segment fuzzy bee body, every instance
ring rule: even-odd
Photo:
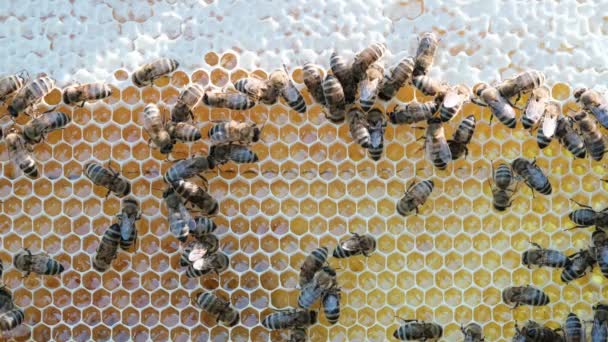
[[[584,108],[591,112],[591,113],[604,128],[608,128],[608,101],[598,92],[594,90],[590,89],[583,88],[579,88],[574,90],[574,96],[577,102],[581,103]]]
[[[186,273],[187,278],[195,278],[212,272],[218,274],[224,271],[228,268],[229,262],[228,256],[221,252],[216,252],[204,256],[199,264],[198,263],[199,268],[194,268],[193,265],[188,266]]]
[[[552,330],[552,329],[542,326],[537,323],[533,321],[529,321],[521,330],[515,325],[516,332],[513,341],[516,342],[563,342],[564,340],[562,335],[557,332],[562,330],[560,329]]]
[[[365,118],[365,114],[357,108],[351,108],[347,114],[347,121],[349,125],[350,134],[353,140],[363,148],[368,148],[370,141],[370,134],[368,130],[367,123]]]
[[[448,144],[451,152],[452,160],[456,160],[463,156],[466,158],[468,154],[468,148],[467,146],[470,142],[473,136],[476,124],[475,116],[469,115],[462,121],[456,130],[451,140],[448,140]]]
[[[534,70],[524,72],[514,77],[503,82],[496,87],[499,92],[503,96],[507,99],[525,92],[538,88],[543,85],[545,78],[544,73]]]
[[[479,324],[475,323],[469,323],[468,325],[463,327],[461,325],[461,330],[464,336],[464,338],[463,342],[483,342],[484,340],[483,330],[481,326]]]
[[[601,230],[596,230],[592,235],[593,246],[593,250],[594,258],[597,262],[603,275],[608,278],[608,237],[605,231]]]
[[[374,161],[378,161],[381,157],[383,152],[384,146],[384,135],[386,130],[387,122],[382,112],[376,109],[372,109],[367,115],[367,128],[369,132],[370,138],[368,149],[368,152],[370,156]]]
[[[184,122],[180,122],[176,123],[171,121],[166,124],[165,128],[170,137],[172,143],[181,142],[186,143],[194,142],[201,139],[202,135],[199,129],[195,126],[189,123]]]
[[[325,99],[325,103],[328,111],[326,114],[327,119],[333,123],[340,123],[344,121],[346,113],[345,112],[345,94],[341,84],[336,77],[332,75],[328,75],[325,79],[323,83],[323,88]]]
[[[201,292],[194,298],[194,302],[197,307],[207,312],[211,315],[216,316],[217,320],[222,322],[228,326],[231,327],[237,324],[240,318],[238,311],[231,306],[229,302],[211,293],[205,292]]]
[[[593,160],[599,161],[603,158],[606,148],[603,135],[599,128],[594,121],[585,111],[581,111],[573,116],[573,117],[583,138],[587,151]]]
[[[167,154],[171,152],[173,148],[173,143],[170,134],[166,129],[159,108],[153,102],[146,105],[143,111],[143,123],[144,129],[150,136],[150,140],[154,145],[155,147],[159,148],[162,154]]]
[[[340,290],[336,288],[337,289],[332,289],[328,291],[323,295],[322,300],[322,304],[324,313],[327,320],[332,325],[338,322],[340,315],[340,298],[341,300]]]
[[[4,102],[7,99],[12,96],[22,88],[27,81],[27,76],[25,72],[20,73],[7,76],[0,78],[0,102]]]
[[[123,200],[121,213],[117,215],[121,233],[120,246],[123,250],[130,250],[137,240],[137,229],[135,223],[141,218],[139,210],[139,204],[137,200],[131,196]]]
[[[425,136],[425,149],[427,157],[437,169],[443,170],[447,168],[447,165],[452,159],[451,151],[445,137],[445,132],[440,119],[438,118],[432,118],[427,121],[428,124]]]
[[[305,259],[300,269],[300,274],[299,283],[300,287],[304,287],[306,284],[310,283],[313,279],[315,274],[322,268],[326,261],[328,256],[329,250],[325,247],[321,247],[312,251]]]
[[[112,224],[105,232],[97,249],[95,257],[93,259],[92,265],[94,269],[100,272],[104,272],[110,267],[112,262],[116,257],[121,238],[121,232],[119,224]]]
[[[586,150],[585,143],[582,137],[576,132],[572,126],[572,122],[568,119],[562,116],[563,117],[558,118],[555,134],[558,139],[563,146],[567,148],[569,152],[573,154],[577,158],[585,158],[586,154]]]
[[[104,187],[108,190],[108,195],[111,191],[120,197],[123,197],[127,195],[131,192],[131,185],[127,179],[123,178],[120,174],[106,168],[94,162],[87,162],[84,167],[85,169],[84,174],[95,184]]]
[[[41,142],[45,135],[55,130],[62,129],[71,122],[71,118],[66,114],[62,112],[50,112],[43,113],[29,121],[23,128],[23,136],[27,143],[33,144]]]
[[[287,84],[281,91],[281,96],[287,103],[291,108],[297,112],[302,114],[306,112],[307,108],[304,98],[293,82],[290,80],[288,80]]]
[[[305,63],[303,67],[303,80],[311,95],[316,102],[322,105],[326,104],[325,103],[325,99],[323,91],[323,78],[321,73],[317,67],[311,63]]]
[[[306,309],[310,308],[313,304],[327,292],[333,289],[337,288],[337,282],[335,270],[328,266],[324,266],[322,269],[316,272],[311,282],[303,286],[298,299],[298,303],[299,307]]]
[[[8,289],[4,286],[0,287],[0,312],[5,312],[10,310],[14,308],[14,304],[12,295]]]
[[[412,81],[415,87],[425,95],[428,96],[439,96],[442,100],[448,90],[447,85],[437,80],[425,75],[415,76]],[[452,101],[452,99],[449,100]],[[452,105],[452,103],[449,104]]]
[[[333,256],[337,258],[345,258],[358,255],[363,255],[367,257],[376,249],[376,241],[374,237],[370,235],[365,235],[361,236],[355,233],[352,236],[345,240],[340,242],[333,252]]]
[[[414,183],[409,186],[404,196],[397,204],[397,210],[400,215],[404,216],[408,216],[414,209],[418,214],[418,207],[426,202],[428,198],[433,190],[434,186],[434,182],[430,180],[425,180],[418,183]]]
[[[16,130],[11,130],[11,132],[6,135],[5,139],[9,156],[9,157],[21,170],[24,174],[30,178],[35,179],[39,177],[38,167],[36,162],[32,156],[26,144],[26,140],[22,134],[15,131]]]
[[[435,34],[431,32],[426,32],[421,36],[417,50],[415,58],[415,62],[413,72],[413,76],[427,75],[433,63],[438,44],[438,40]]]
[[[256,153],[247,146],[243,145],[229,144],[220,144],[218,145],[212,145],[209,151],[209,156],[208,158],[212,160],[215,165],[221,165],[227,163],[228,161],[232,161],[238,164],[251,163],[256,163],[259,159]]]
[[[222,92],[207,90],[204,94],[202,99],[204,104],[211,107],[231,109],[234,110],[246,110],[252,108],[256,103],[245,94],[236,92]]]
[[[588,270],[592,270],[593,266],[596,261],[592,254],[589,250],[582,250],[578,252],[569,256],[568,255],[569,262],[563,270],[561,274],[561,280],[565,283],[567,283],[585,276]]]
[[[219,207],[218,202],[212,197],[201,187],[196,184],[189,181],[183,180],[179,180],[172,184],[175,191],[179,195],[188,202],[194,205],[199,208],[201,212],[205,215],[213,215],[217,214]]]
[[[172,72],[176,70],[179,66],[179,64],[176,60],[167,58],[161,58],[153,61],[142,66],[133,72],[132,77],[132,83],[138,87],[143,87],[147,85],[151,85],[155,80]]]
[[[197,175],[211,169],[215,167],[213,161],[206,156],[197,156],[186,159],[180,160],[174,163],[165,173],[163,178],[166,183],[171,184],[179,180],[183,179],[187,179]]]
[[[266,104],[274,104],[276,101],[276,96],[271,98],[269,93],[270,89],[269,85],[267,81],[257,77],[250,77],[241,79],[234,83],[235,89],[244,94],[245,94],[254,101],[258,101],[262,100]]]
[[[356,84],[365,78],[366,73],[372,64],[376,63],[383,56],[386,51],[386,45],[379,43],[374,43],[361,51],[354,57],[353,62],[351,68],[353,77],[355,84]],[[380,79],[383,77],[380,75]]]
[[[493,168],[493,174],[492,178],[494,182],[496,188],[492,188],[493,202],[493,206],[496,210],[501,211],[505,210],[512,205],[511,198],[514,192],[514,191],[510,189],[511,185],[513,182],[513,175],[511,167],[505,163],[500,163],[496,169]]]
[[[346,60],[346,59],[334,52],[333,52],[330,58],[330,67],[335,78],[340,86],[345,103],[350,104],[355,101],[356,89],[357,83],[354,78],[351,66]],[[331,105],[327,101],[327,97],[328,97],[325,83],[323,86],[324,90],[326,105]],[[327,75],[324,83],[327,82],[328,76],[332,75]]]
[[[59,262],[44,254],[33,254],[27,249],[26,249],[16,254],[13,261],[14,266],[19,270],[26,273],[26,276],[31,273],[35,273],[41,275],[58,275],[64,271],[64,267]]]
[[[574,313],[569,313],[566,319],[563,329],[565,336],[565,342],[580,342],[584,341],[584,335],[586,335],[585,331],[581,322],[577,315]]]
[[[195,226],[188,231],[199,240],[202,237],[215,231],[217,227],[214,221],[210,218],[203,216],[199,216],[194,218]]]
[[[47,94],[51,92],[55,85],[55,81],[51,78],[46,76],[42,76],[32,80],[18,90],[14,96],[11,104],[8,108],[8,111],[12,117],[17,117],[20,113],[28,110],[44,98]]]
[[[512,162],[513,171],[524,179],[525,183],[533,190],[535,190],[544,195],[548,195],[552,193],[552,187],[547,177],[539,167],[535,163],[522,158],[518,158]]]
[[[476,104],[489,107],[492,113],[493,117],[495,117],[502,123],[509,128],[515,128],[516,124],[516,118],[514,109],[507,100],[507,99],[502,96],[497,89],[483,83],[475,85],[473,89],[473,93],[477,98],[472,100]]]
[[[374,104],[376,100],[379,89],[380,83],[383,77],[384,69],[381,63],[375,62],[369,66],[366,72],[366,77],[364,77],[360,84],[359,102],[362,110],[367,112],[371,109]]]
[[[195,223],[189,212],[185,207],[182,199],[171,187],[163,193],[163,199],[167,207],[168,213],[169,228],[171,232],[176,238],[182,242],[185,242],[191,229],[195,228]]]
[[[221,122],[214,125],[208,132],[208,136],[214,144],[219,144],[240,143],[245,145],[260,141],[261,129],[254,123],[239,122],[232,119],[231,121]]]
[[[414,59],[411,57],[405,57],[390,71],[389,75],[386,75],[381,83],[380,88],[378,95],[380,99],[387,101],[391,100],[402,86],[404,86],[408,80],[412,77],[412,74],[414,66]]]
[[[262,321],[262,325],[269,330],[288,329],[294,329],[299,328],[304,329],[317,323],[317,312],[315,311],[297,308],[299,309],[289,309],[273,313],[265,317]]]
[[[68,105],[79,103],[84,106],[85,102],[98,100],[103,99],[112,95],[112,88],[108,84],[102,83],[89,83],[80,85],[80,84],[67,87],[63,90],[62,98],[64,103]]]
[[[468,98],[468,89],[462,85],[457,86],[448,88],[444,95],[442,96],[442,100],[439,109],[440,117],[443,122],[447,122],[451,120],[458,113],[462,107],[465,98]]]
[[[547,294],[540,290],[531,286],[511,286],[503,290],[502,295],[503,302],[508,305],[514,305],[514,308],[521,305],[539,306],[543,306],[549,304],[550,300]]]
[[[23,309],[18,308],[14,308],[1,314],[0,315],[0,331],[10,331],[18,326],[23,323],[25,317]]]
[[[535,249],[528,250],[523,253],[522,258],[522,264],[526,265],[529,268],[534,265],[542,267],[542,266],[558,268],[562,268],[568,265],[569,261],[568,257],[564,253],[560,251],[549,249],[545,249],[541,248],[538,244],[533,244]]]
[[[276,103],[278,99],[278,97],[283,95],[285,90],[291,82],[289,76],[286,71],[284,65],[284,69],[277,69],[271,72],[269,75],[267,83],[268,85],[268,91],[259,99],[263,103],[269,105]],[[295,90],[297,91],[297,87]],[[291,96],[293,97],[293,93]]]
[[[434,101],[430,101],[423,103],[415,102],[411,102],[405,105],[397,105],[392,112],[389,112],[389,118],[392,124],[411,124],[422,121],[427,121],[432,118],[433,114],[438,110],[438,104]]]
[[[393,337],[399,340],[425,340],[432,339],[437,340],[442,337],[443,333],[443,328],[439,325],[435,323],[415,320],[407,320],[397,329],[393,332]]]
[[[548,89],[544,87],[540,87],[533,90],[529,99],[526,105],[521,119],[523,127],[526,129],[531,129],[539,123],[543,116],[545,112],[545,108],[550,96]]]
[[[191,84],[180,93],[177,100],[175,105],[171,111],[171,121],[178,123],[179,122],[187,122],[188,120],[193,118],[192,110],[197,106],[204,97],[205,91],[200,85],[196,84]]]
[[[598,212],[589,207],[585,206],[584,208],[574,210],[574,211],[569,214],[569,219],[578,225],[573,228],[583,228],[595,225],[599,228],[605,228],[608,223],[608,208]]]

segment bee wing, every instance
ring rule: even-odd
[[[207,258],[205,258],[204,256],[199,259],[194,261],[192,265],[192,267],[196,270],[203,270],[208,268],[208,263]]]
[[[525,108],[523,116],[529,118],[533,122],[538,122],[541,118],[544,113],[545,109],[546,101],[541,99],[537,100],[530,98]]]
[[[557,125],[557,116],[549,115],[545,115],[543,119],[542,125],[543,135],[548,138],[552,138],[555,133]]]
[[[206,256],[208,249],[199,245],[194,247],[191,251],[188,256],[188,260],[192,262],[194,262],[203,258]]]
[[[515,112],[513,108],[507,101],[507,100],[502,97],[500,97],[490,100],[486,100],[487,105],[492,109],[497,112],[500,112],[505,113],[505,116],[513,117],[515,116]]]
[[[463,100],[463,96],[456,91],[454,90],[449,90],[444,97],[443,102],[443,106],[447,108],[452,108],[460,106],[460,105]]]
[[[352,237],[340,243],[342,249],[349,251],[356,251],[360,250],[360,244],[358,239],[354,237]]]
[[[125,217],[125,218],[122,219],[120,227],[121,235],[121,239],[124,240],[128,240],[130,239],[133,232],[134,227],[134,223],[129,219]]]

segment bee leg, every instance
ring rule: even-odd
[[[542,249],[542,247],[538,244],[532,241],[530,241],[530,244],[535,247],[539,249]]]
[[[471,102],[479,106],[484,107],[488,107],[488,105],[484,103],[481,102],[475,98],[471,97],[470,99],[470,103]]]
[[[78,106],[82,108],[85,106],[86,101],[83,100],[81,104]]]
[[[111,190],[108,190],[105,196],[105,198],[106,200],[109,196],[111,192]]]
[[[571,199],[569,200],[575,203],[581,207],[583,208],[592,209],[592,207],[584,204],[582,204],[573,199]],[[604,210],[606,210],[605,208]]]

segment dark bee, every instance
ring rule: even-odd
[[[26,140],[22,134],[18,133],[15,129],[11,129],[9,134],[6,135],[5,139],[9,156],[9,157],[19,168],[27,176],[33,179],[38,178],[39,174],[36,162],[32,156],[28,147],[26,144]]]
[[[235,110],[245,110],[249,109],[255,105],[255,102],[246,95],[241,93],[235,92],[219,92],[210,90],[206,90],[203,97],[203,103],[206,105],[211,107],[224,108]]]
[[[23,128],[23,136],[28,144],[34,144],[42,141],[48,133],[55,130],[62,129],[71,122],[71,118],[65,113],[52,111],[44,113],[29,121]]]
[[[343,90],[342,86],[336,77],[332,75],[328,75],[325,79],[323,83],[323,89],[325,97],[325,103],[328,111],[326,114],[327,119],[334,123],[340,123],[344,121],[345,115],[345,94]]]
[[[287,103],[292,109],[299,113],[305,113],[307,108],[304,98],[293,82],[288,77],[286,85],[281,89],[280,95]],[[287,68],[284,66],[285,70]]]
[[[522,124],[525,129],[529,129],[535,126],[539,123],[543,116],[545,112],[545,108],[550,96],[548,89],[544,87],[540,87],[533,90],[523,112],[521,120]]]
[[[199,277],[206,274],[212,273],[218,274],[224,271],[228,268],[229,264],[229,260],[228,256],[221,252],[217,252],[211,254],[205,255],[197,265],[201,268],[199,269],[194,268],[192,264],[187,268],[186,273],[187,278],[194,278]]]
[[[425,32],[420,39],[415,58],[415,62],[413,72],[413,77],[427,75],[433,63],[435,54],[438,44],[438,40],[435,34],[431,32]]]
[[[367,127],[367,123],[365,118],[365,114],[357,108],[353,106],[347,114],[347,121],[349,125],[350,134],[353,140],[362,147],[366,149],[369,145],[370,139],[370,134]]]
[[[155,147],[159,148],[162,154],[167,154],[171,152],[173,148],[173,142],[169,133],[165,128],[159,108],[154,103],[148,103],[143,111],[143,118],[144,120],[143,125],[144,129],[150,137],[149,142],[153,143]]]
[[[434,101],[430,101],[425,103],[411,102],[405,105],[397,105],[392,112],[387,113],[392,124],[411,124],[422,121],[427,121],[432,118],[433,114],[438,110],[438,104]]]
[[[239,164],[248,163],[256,163],[259,159],[256,153],[247,146],[243,145],[229,144],[220,144],[218,145],[213,145],[210,147],[209,154],[208,158],[213,161],[214,165],[221,165],[227,163],[228,161],[232,161]]]
[[[581,209],[577,209],[570,213],[569,216],[570,220],[578,225],[568,229],[580,228],[584,228],[589,227],[594,225],[601,229],[608,227],[608,208],[603,209],[602,211],[598,212],[594,210],[589,206],[574,202],[583,208]]]
[[[141,218],[141,214],[139,210],[139,204],[137,200],[131,196],[123,200],[121,213],[117,215],[118,219],[118,223],[120,226],[120,232],[121,236],[120,241],[120,247],[124,250],[130,250],[137,240],[137,228],[135,225],[136,221]]]
[[[594,319],[597,319],[602,322],[608,322],[608,304],[599,303],[593,307],[594,313]]]
[[[433,190],[434,186],[434,182],[431,180],[427,180],[417,183],[413,182],[407,189],[405,194],[403,198],[398,201],[396,208],[398,213],[403,216],[407,216],[413,211],[419,212],[418,207],[424,204],[430,195]]]
[[[544,74],[538,71],[533,70],[531,71],[527,71],[516,76],[510,79],[504,81],[495,88],[500,92],[500,94],[507,99],[509,99],[514,96],[519,96],[523,93],[538,88],[543,85],[545,78]]]
[[[14,267],[22,272],[26,272],[27,277],[31,272],[41,275],[57,275],[62,273],[65,268],[59,262],[44,254],[32,254],[27,248],[15,255],[13,262]]]
[[[283,310],[271,314],[265,317],[262,321],[262,325],[269,330],[288,329],[297,329],[295,328],[305,329],[308,327],[317,323],[317,313],[316,311],[301,309],[289,309]]]
[[[535,190],[539,192],[544,195],[548,195],[552,193],[552,188],[550,183],[547,177],[540,168],[536,165],[536,161],[531,162],[523,158],[518,158],[512,162],[512,168],[514,172],[518,175],[523,178],[524,182],[534,191]]]
[[[193,118],[193,114],[192,110],[197,106],[204,97],[205,91],[200,85],[196,84],[191,84],[181,92],[178,98],[176,103],[171,111],[171,121],[176,122],[185,122]]]
[[[172,143],[179,142],[194,142],[201,139],[202,137],[200,130],[195,126],[189,123],[184,122],[180,122],[176,123],[170,120],[165,126],[167,132],[171,138]]]
[[[132,83],[138,87],[143,87],[147,85],[151,85],[155,80],[176,70],[179,66],[179,64],[176,60],[167,58],[160,58],[142,66],[133,72],[132,77]]]
[[[260,140],[261,129],[254,123],[239,122],[234,120],[221,122],[211,127],[208,132],[208,136],[214,144],[219,144],[238,143],[246,145],[256,142]]]
[[[193,298],[194,305],[210,314],[211,315],[216,316],[216,319],[230,327],[235,326],[238,322],[240,318],[238,312],[231,306],[229,302],[211,293],[205,292],[201,292]]]
[[[591,89],[579,88],[575,89],[573,94],[577,102],[581,103],[584,108],[592,113],[598,121],[604,128],[608,128],[608,101],[599,93]]]
[[[393,332],[393,337],[399,340],[420,340],[424,341],[428,339],[432,339],[437,340],[442,337],[443,333],[443,328],[439,325],[435,323],[416,320],[402,320],[403,324],[397,329]]]
[[[343,94],[344,102],[350,104],[355,101],[356,89],[357,83],[354,79],[351,67],[346,60],[335,52],[333,52],[330,58],[330,67],[335,78],[341,89],[339,92]],[[323,85],[326,105],[332,105],[327,103],[328,93],[325,83],[328,79],[327,76]]]
[[[183,200],[172,188],[168,188],[163,194],[163,199],[168,211],[168,216],[169,228],[172,234],[181,242],[185,242],[191,229],[195,228],[195,224],[188,210],[185,208]],[[177,182],[171,184],[176,184]]]
[[[534,265],[541,267],[544,266],[548,267],[561,268],[566,266],[569,262],[568,257],[562,252],[555,250],[542,248],[541,246],[537,244],[532,242],[532,245],[536,248],[529,250],[525,251],[522,256],[522,263],[529,268]]]
[[[594,258],[597,262],[603,275],[608,278],[608,236],[605,231],[601,230],[597,230],[592,233],[593,250]]]
[[[476,121],[474,115],[469,115],[463,120],[457,128],[454,134],[452,139],[447,141],[449,147],[451,152],[452,160],[456,160],[463,156],[466,158],[468,155],[468,148],[467,146],[470,142],[473,136],[476,125]]]
[[[91,180],[96,185],[104,187],[108,190],[106,197],[113,191],[117,196],[122,197],[128,195],[131,191],[131,185],[128,180],[124,178],[118,173],[111,169],[108,169],[94,162],[89,162],[85,164],[84,169],[85,176]]]
[[[585,144],[582,137],[576,132],[572,126],[572,121],[568,118],[562,116],[558,118],[555,134],[558,139],[563,146],[567,148],[569,152],[573,154],[577,158],[585,158],[586,152]]]
[[[514,109],[507,100],[500,94],[498,90],[484,83],[481,83],[474,86],[473,91],[474,97],[470,98],[472,102],[480,106],[486,106],[490,108],[493,117],[495,117],[502,123],[509,128],[515,128],[516,124],[516,118]]]
[[[376,241],[374,237],[370,235],[365,235],[361,236],[356,233],[352,236],[345,240],[340,242],[333,252],[333,256],[337,258],[345,258],[358,255],[363,255],[367,257],[376,250]]]
[[[100,272],[105,272],[111,265],[112,261],[116,258],[119,245],[121,238],[121,230],[119,224],[112,224],[105,232],[97,249],[96,254],[93,259],[92,265],[94,269]]]
[[[587,270],[591,271],[596,261],[593,256],[590,250],[582,250],[578,252],[568,256],[569,262],[563,270],[561,274],[561,280],[565,283],[567,283],[585,276],[587,272]]]
[[[351,69],[355,85],[365,78],[366,73],[372,64],[381,59],[386,51],[386,45],[379,43],[374,43],[361,51],[354,57]],[[379,80],[381,80],[382,76],[381,74]]]
[[[308,338],[306,329],[298,328],[294,328],[296,329],[291,329],[291,332],[289,338],[287,342],[304,342],[308,341]]]
[[[411,78],[414,65],[414,59],[411,57],[406,57],[401,60],[395,67],[391,69],[390,73],[384,77],[381,83],[380,88],[378,95],[382,100],[387,101],[391,100],[401,87],[405,85],[407,81]]]
[[[481,342],[485,341],[482,328],[479,324],[475,323],[470,323],[466,326],[461,326],[461,332],[463,333],[464,337],[464,338],[463,342]]]
[[[563,342],[564,338],[561,333],[563,329],[555,329],[555,330],[542,326],[537,323],[533,321],[530,321],[520,330],[516,323],[515,328],[516,332],[513,341],[516,342]]]
[[[201,187],[194,183],[184,180],[179,180],[172,184],[174,190],[177,193],[188,202],[195,206],[199,208],[201,212],[205,215],[213,215],[217,214],[219,207],[218,202],[212,197]]]
[[[383,77],[384,69],[381,63],[375,62],[369,66],[366,72],[366,77],[364,77],[360,84],[359,97],[359,101],[362,111],[368,112],[375,103],[379,88],[380,83]]]
[[[17,117],[20,113],[25,111],[27,113],[31,108],[33,106],[43,99],[47,94],[51,92],[55,85],[55,81],[49,77],[45,76],[41,76],[28,82],[28,83],[17,91],[13,98],[11,105],[8,106],[8,111],[12,117]]]
[[[602,159],[606,149],[603,135],[593,119],[584,111],[581,111],[572,116],[577,125],[580,133],[582,135],[587,151],[593,160],[598,161]]]
[[[328,291],[337,288],[337,279],[335,270],[328,266],[324,266],[320,271],[316,272],[311,282],[303,286],[298,297],[298,303],[299,307],[306,309],[310,308],[312,305]]]
[[[200,174],[215,167],[214,161],[206,156],[199,156],[186,159],[180,160],[176,162],[168,169],[164,175],[164,181],[169,184],[176,182],[182,179],[187,179]]]
[[[428,125],[426,131],[424,148],[428,159],[432,162],[434,166],[441,170],[447,169],[447,165],[452,159],[451,151],[445,137],[445,133],[442,122],[439,118],[432,118],[427,121]]]
[[[447,85],[435,79],[423,75],[414,77],[412,81],[413,85],[425,95],[428,96],[439,96],[442,100],[449,89]],[[451,102],[454,99],[450,99]],[[449,104],[452,105],[452,103]]]
[[[447,122],[451,120],[458,113],[462,107],[464,100],[468,98],[468,89],[463,85],[457,85],[457,86],[449,88],[441,98],[442,100],[439,109],[440,117],[443,122]]]
[[[316,66],[311,63],[305,63],[303,67],[303,80],[311,95],[318,104],[325,105],[325,95],[324,97],[322,82],[323,84],[323,79],[322,75],[317,66]]]
[[[104,83],[88,83],[90,84],[75,85],[67,87],[63,90],[63,102],[69,105],[79,103],[82,108],[87,101],[91,101],[103,99],[112,95],[112,88],[108,85]]]
[[[580,320],[575,313],[570,312],[567,317],[563,329],[565,336],[565,342],[580,342],[584,341],[584,338],[586,334],[582,324]]]
[[[558,118],[560,115],[561,111],[560,107],[558,103],[554,101],[549,101],[545,106],[545,112],[542,121],[542,123],[538,130],[537,135],[537,141],[539,148],[543,149],[549,145],[556,131],[557,127]]]
[[[508,287],[502,291],[502,296],[503,302],[507,305],[514,305],[513,308],[515,308],[521,305],[542,306],[547,305],[551,302],[547,294],[540,290],[531,286],[516,286],[514,287]]]
[[[17,74],[6,76],[0,79],[0,102],[5,102],[8,98],[12,96],[22,88],[27,81],[28,77],[27,72],[24,71]]]
[[[194,218],[195,223],[194,228],[191,228],[189,232],[191,234],[195,237],[200,240],[202,237],[214,232],[217,227],[214,221],[210,218],[203,216],[199,216]]]
[[[338,288],[334,288],[327,291],[323,296],[321,300],[325,316],[328,322],[333,325],[338,322],[340,315],[340,300],[341,298],[340,291]]]
[[[367,126],[370,136],[370,140],[368,150],[369,155],[372,159],[376,161],[380,159],[382,155],[384,147],[384,135],[386,130],[387,122],[384,115],[381,111],[376,109],[372,109],[367,115]]]
[[[314,276],[323,266],[327,260],[328,254],[328,249],[325,247],[321,247],[312,251],[305,259],[303,263],[300,268],[300,272],[299,283],[300,287],[304,287],[305,285],[309,283],[313,280]]]
[[[191,241],[183,248],[183,252],[180,258],[180,266],[185,267],[190,265],[194,265],[193,268],[198,270],[203,259],[206,256],[216,252],[219,247],[219,240],[212,234],[206,234],[201,236],[197,237],[197,241]]]

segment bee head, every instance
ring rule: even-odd
[[[529,257],[529,251],[525,251],[522,256],[522,263],[525,265],[529,265],[530,262]]]
[[[584,92],[588,91],[587,90],[586,88],[582,88],[582,87],[574,90],[573,94],[574,98],[578,101]]]
[[[9,114],[13,117],[18,117],[19,113],[13,105],[12,103],[8,108],[8,110]]]
[[[260,140],[261,130],[260,128],[256,126],[256,127],[253,128],[253,136],[252,141],[254,142],[258,142]]]
[[[235,312],[233,318],[230,322],[227,322],[227,324],[229,327],[233,327],[234,326],[239,322],[240,318],[240,314],[237,312]]]
[[[316,324],[318,319],[316,311],[310,310],[309,313],[310,321],[311,325],[312,325]]]
[[[173,144],[171,143],[169,143],[164,145],[160,148],[160,152],[163,154],[167,154],[171,153],[171,152],[173,148]]]
[[[482,92],[488,88],[489,88],[489,85],[485,83],[477,83],[473,88],[473,94],[477,95],[475,96],[480,96]]]
[[[124,196],[125,196],[129,194],[131,191],[131,186],[130,182],[126,182],[126,184],[125,188],[121,194],[119,195]]]
[[[427,121],[428,124],[441,124],[442,122],[441,118],[439,117],[434,117],[436,116],[429,118]]]

